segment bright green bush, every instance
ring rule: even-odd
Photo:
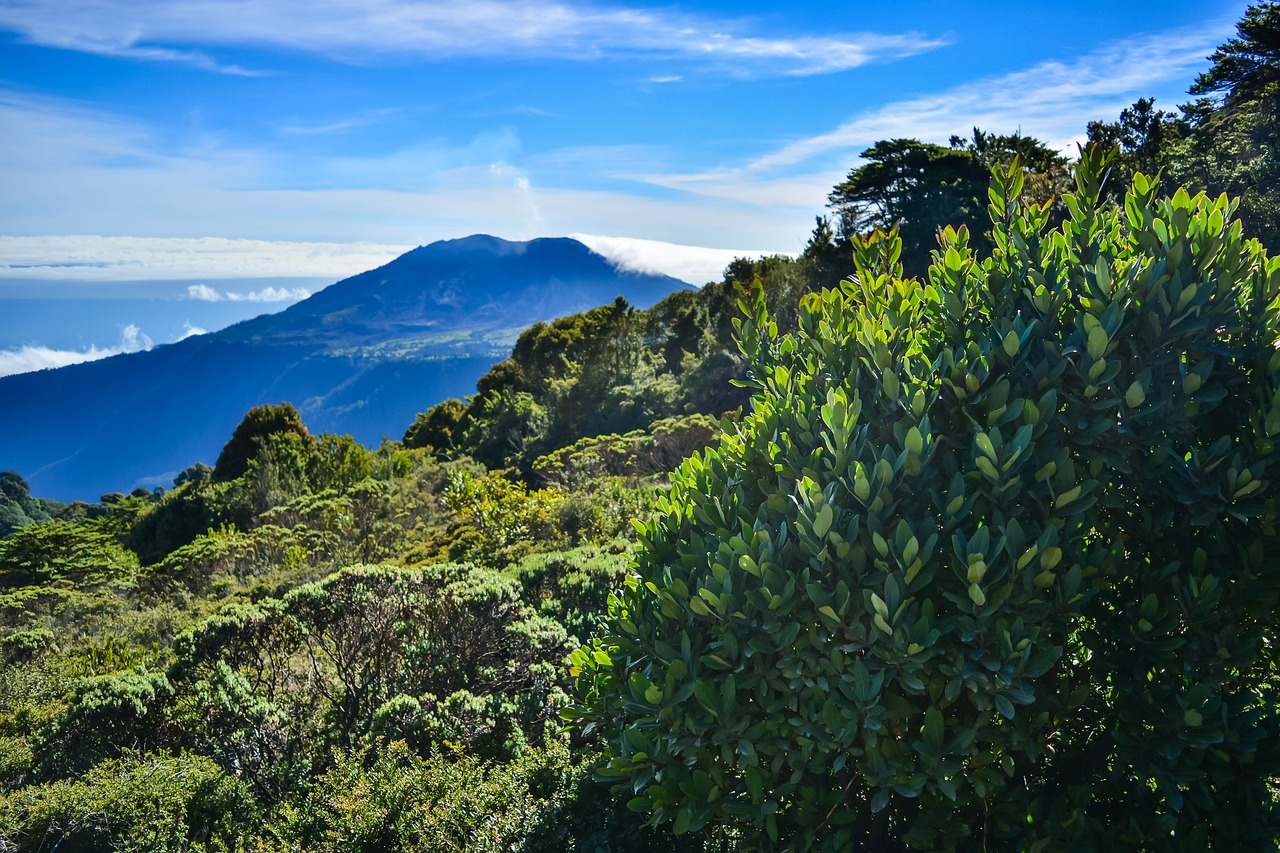
[[[944,231],[925,282],[903,281],[897,236],[876,234],[856,245],[857,276],[840,289],[804,297],[796,335],[779,336],[759,297],[739,326],[756,395],[750,413],[711,450],[686,462],[642,537],[635,575],[610,605],[607,635],[572,657],[582,701],[570,714],[607,739],[613,757],[600,771],[633,796],[632,806],[681,831],[733,828],[750,845],[801,849],[1232,850],[1273,848],[1280,826],[1271,786],[1280,773],[1275,644],[1280,598],[1275,475],[1280,416],[1280,262],[1241,237],[1232,202],[1179,192],[1159,201],[1153,181],[1137,176],[1121,209],[1098,202],[1106,155],[1085,151],[1065,224],[1050,232],[1047,208],[1020,204],[1021,170],[999,170],[991,190],[993,256],[974,258],[965,229]]]
[[[524,483],[514,482],[494,472],[476,477],[463,469],[450,470],[443,501],[455,519],[450,531],[450,559],[472,561],[490,566],[501,566],[525,554],[532,543],[548,541],[557,535],[555,509],[564,499],[564,494],[553,488],[529,490]]]

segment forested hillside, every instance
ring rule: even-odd
[[[1280,5],[1254,6],[1175,116],[1143,102],[1087,130],[1094,142],[1070,162],[1031,138],[974,132],[945,146],[885,139],[839,184],[800,257],[735,261],[721,281],[637,308],[622,300],[528,328],[467,398],[437,403],[372,451],[347,435],[311,431],[292,403],[254,406],[227,435],[215,464],[191,464],[170,487],[104,495],[97,503],[41,500],[17,473],[0,473],[0,850],[1135,850],[1268,850],[1280,839],[1277,480],[1280,463],[1280,260],[1274,228]]]

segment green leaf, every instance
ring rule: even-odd
[[[820,538],[825,536],[830,529],[834,518],[834,513],[830,505],[823,505],[814,521],[813,530],[815,535]]]
[[[1126,392],[1125,399],[1126,404],[1131,408],[1135,408],[1145,402],[1146,396],[1145,390],[1139,382],[1134,381]]]
[[[1020,346],[1020,341],[1018,335],[1011,329],[1003,340],[1003,348],[1008,357],[1013,358],[1017,356]]]

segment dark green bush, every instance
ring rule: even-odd
[[[213,480],[223,482],[233,480],[245,474],[251,461],[259,456],[264,440],[271,436],[294,435],[303,438],[309,446],[314,446],[314,440],[310,436],[296,408],[287,402],[276,405],[256,406],[248,411],[222,450],[214,467]]]
[[[1082,157],[1068,221],[1050,232],[1048,207],[1020,204],[1021,171],[1000,169],[991,190],[993,256],[974,258],[965,229],[944,231],[925,282],[903,280],[896,235],[874,235],[856,246],[857,276],[841,288],[803,299],[796,335],[779,336],[759,296],[739,328],[756,393],[751,413],[713,449],[686,462],[642,537],[635,575],[610,606],[608,635],[572,658],[582,701],[572,714],[608,739],[613,759],[601,770],[634,798],[632,805],[678,831],[733,827],[751,844],[805,849],[1272,850],[1280,827],[1272,786],[1280,772],[1275,641],[1280,599],[1275,476],[1280,419],[1280,262],[1241,237],[1232,202],[1180,193],[1158,201],[1153,180],[1137,177],[1119,209],[1098,202],[1106,156],[1092,149]]]
[[[167,745],[171,729],[165,711],[175,692],[165,673],[138,668],[80,680],[76,686],[66,713],[58,722],[51,738],[43,747],[43,771],[47,777],[86,770],[101,761],[118,756],[131,749],[145,751]]]
[[[429,449],[439,453],[447,453],[454,449],[464,427],[464,419],[467,409],[466,404],[457,399],[447,399],[429,408],[427,412],[418,414],[403,436],[404,447]]]

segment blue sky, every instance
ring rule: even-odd
[[[1212,0],[1029,2],[728,3],[334,0],[3,0],[0,17],[0,278],[128,280],[348,275],[430,240],[486,232],[513,239],[581,233],[606,254],[699,281],[711,277],[733,253],[796,252],[802,247],[830,189],[876,139],[907,135],[939,143],[973,128],[1030,134],[1065,149],[1082,137],[1088,119],[1114,117],[1138,96],[1155,96],[1165,109],[1176,105],[1214,47],[1229,37],[1247,3]]]

